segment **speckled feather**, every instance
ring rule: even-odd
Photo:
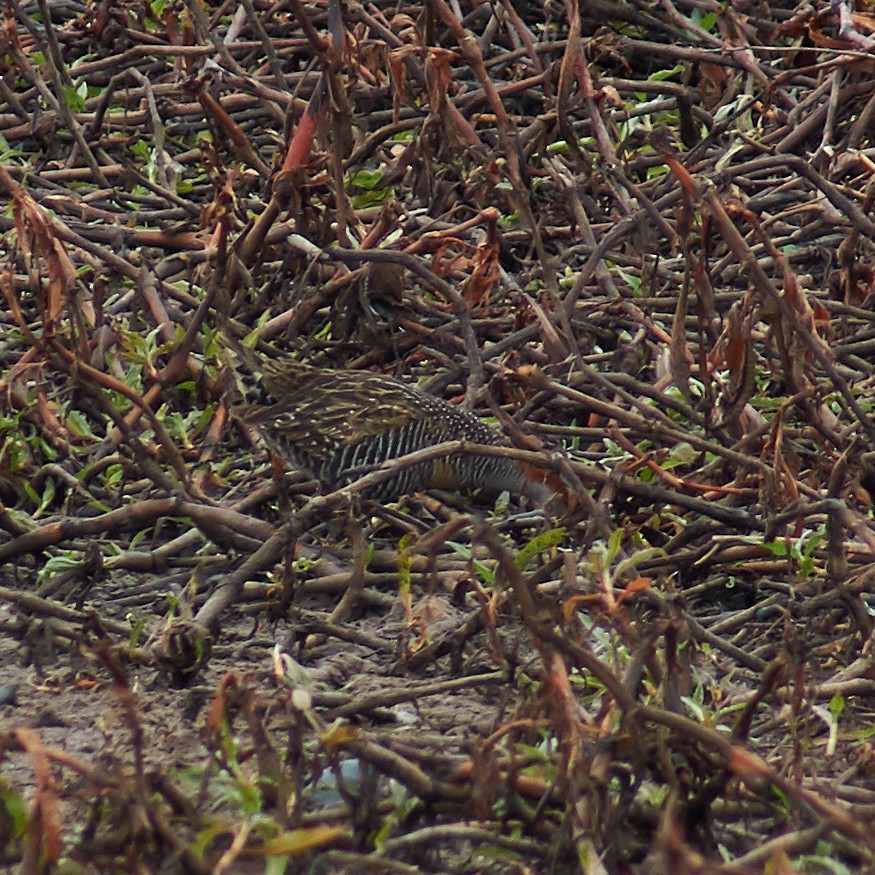
[[[259,402],[247,407],[240,418],[259,429],[273,449],[294,464],[308,470],[328,489],[340,487],[361,475],[363,467],[374,465],[453,439],[488,445],[506,445],[503,435],[471,413],[390,377],[364,372],[319,368],[292,360],[253,360],[251,351],[244,350],[245,360],[256,379],[260,375]],[[529,481],[515,460],[494,458],[466,452],[411,465],[367,494],[385,501],[427,488],[506,490],[543,499],[543,486]]]

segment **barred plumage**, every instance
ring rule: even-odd
[[[503,435],[469,412],[390,377],[364,372],[319,368],[293,360],[261,360],[235,344],[255,378],[261,377],[260,401],[245,408],[240,418],[261,430],[272,449],[292,463],[311,472],[325,489],[337,489],[362,475],[363,469],[446,441],[459,440],[486,445],[506,445]],[[366,495],[387,502],[410,492],[433,488],[467,491],[482,488],[493,494],[503,490],[544,500],[549,490],[528,478],[516,461],[463,452],[406,467]]]

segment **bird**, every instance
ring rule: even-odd
[[[471,412],[396,379],[372,372],[320,367],[286,356],[278,359],[262,357],[235,341],[230,344],[247,371],[241,382],[239,365],[233,369],[244,400],[231,410],[240,421],[259,430],[274,453],[312,474],[323,489],[333,490],[349,484],[364,474],[367,468],[451,440],[491,446],[508,446],[505,436]],[[553,494],[538,477],[514,459],[489,456],[464,450],[400,468],[392,477],[365,491],[363,496],[381,502],[392,502],[410,493],[432,489],[465,492],[480,490],[491,496],[506,490],[544,504]]]

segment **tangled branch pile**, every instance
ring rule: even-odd
[[[0,613],[0,829],[2,862],[99,870],[249,871],[253,857],[299,872],[729,872],[854,871],[875,865],[867,695],[871,695],[873,418],[872,11],[843,4],[672,2],[255,2],[231,4],[42,1],[5,7],[0,101],[3,311],[0,315]],[[230,421],[222,330],[311,362],[392,375],[494,420],[522,459],[548,472],[565,512],[457,495],[415,494],[388,508],[349,503],[362,483],[325,495],[301,472],[276,472],[259,442]]]

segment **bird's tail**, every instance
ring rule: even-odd
[[[567,490],[560,477],[554,473],[523,461],[520,465],[522,472],[522,485],[520,489],[520,493],[530,499],[554,516],[561,516],[570,506],[570,497]]]

